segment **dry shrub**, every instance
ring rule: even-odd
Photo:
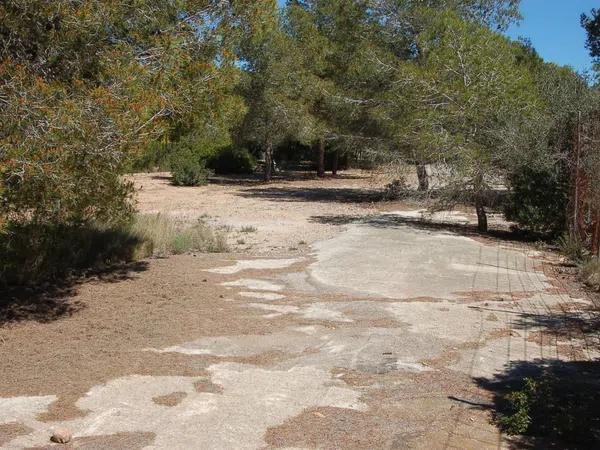
[[[207,252],[227,252],[226,234],[221,231],[217,232],[203,221],[199,221],[194,225],[186,227],[167,215],[158,213],[159,214],[145,214],[137,216],[132,227],[132,233],[141,239],[152,243],[152,254],[158,256],[166,256],[170,254],[180,254],[192,251]]]
[[[584,282],[589,286],[597,290],[600,290],[600,260],[597,256],[593,258],[591,258],[582,264],[581,268],[581,272]]]

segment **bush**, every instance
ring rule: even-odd
[[[172,183],[177,186],[195,186],[206,185],[211,174],[211,171],[206,168],[203,162],[201,162],[192,157],[191,158],[178,156],[171,161],[171,167]]]
[[[256,160],[252,154],[245,148],[229,146],[221,149],[211,160],[209,164],[210,168],[219,174],[249,174],[253,173],[256,167]]]
[[[396,200],[408,197],[411,193],[409,188],[404,178],[396,179],[392,181],[385,186],[383,195],[384,199],[389,200]]]
[[[536,170],[529,168],[525,168],[509,177],[510,192],[504,204],[504,213],[507,219],[515,222],[525,229],[550,235],[552,237],[558,236],[565,231],[567,222],[566,214],[569,198],[569,179],[568,172],[560,167],[556,167],[550,170]]]
[[[210,252],[223,252],[228,251],[225,232],[216,232],[208,225],[200,221],[192,226],[178,225],[174,219],[162,214],[137,215],[131,223],[109,226],[94,223],[76,226],[49,226],[31,225],[18,227],[12,226],[0,234],[0,287],[37,283],[46,280],[56,279],[89,269],[96,269],[139,260],[152,256],[165,256],[193,251]]]
[[[510,435],[514,435],[525,434],[528,430],[532,420],[531,416],[532,412],[532,408],[538,400],[538,391],[539,383],[530,378],[526,378],[523,389],[518,391],[511,392],[506,396],[507,408],[507,413],[499,419],[499,423],[503,431]]]
[[[179,186],[197,186],[207,184],[211,171],[207,169],[206,164],[214,155],[215,150],[193,134],[185,137],[178,141],[170,144],[170,158],[169,158],[173,184]]]

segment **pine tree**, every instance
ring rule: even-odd
[[[294,136],[301,141],[309,134],[312,126],[307,114],[305,101],[306,87],[301,69],[298,70],[300,55],[294,41],[282,32],[279,12],[276,2],[268,0],[256,6],[256,15],[252,15],[252,22],[247,25],[246,34],[241,47],[241,55],[245,73],[245,80],[243,84],[243,92],[248,105],[248,110],[242,127],[245,138],[258,144],[265,154],[264,181],[271,181],[272,174],[274,148],[289,137]]]
[[[451,11],[437,15],[429,27],[417,36],[422,55],[416,63],[409,62],[398,68],[404,79],[404,95],[408,89],[412,111],[408,117],[406,132],[411,146],[428,155],[443,169],[445,199],[453,202],[460,201],[472,202],[476,209],[480,231],[487,231],[487,216],[485,208],[488,201],[488,195],[504,183],[511,164],[529,150],[530,127],[537,124],[543,105],[537,95],[531,74],[518,64],[516,52],[507,39],[483,26],[462,20]]]

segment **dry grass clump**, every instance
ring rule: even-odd
[[[193,251],[218,253],[228,251],[226,235],[223,231],[218,232],[202,221],[190,226],[185,226],[178,223],[172,218],[164,214],[142,214],[137,216],[132,226],[132,233],[141,239],[151,243],[152,251],[147,256],[166,256],[170,254],[181,254]]]
[[[257,228],[253,226],[244,226],[240,228],[240,232],[243,233],[255,233],[257,230]]]
[[[584,282],[591,287],[597,290],[600,290],[600,258],[596,257],[593,257],[583,263],[581,267],[581,272]]]

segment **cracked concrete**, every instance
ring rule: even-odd
[[[145,448],[152,449],[229,448],[254,449],[263,445],[262,435],[266,429],[300,413],[307,407],[332,406],[360,411],[365,409],[365,405],[360,402],[358,393],[333,380],[328,372],[312,367],[298,367],[283,371],[269,370],[232,363],[213,364],[209,369],[214,383],[223,387],[223,394],[199,393],[194,388],[195,378],[173,377],[135,376],[113,380],[105,385],[95,387],[84,397],[78,401],[77,406],[89,412],[87,417],[59,424],[75,431],[74,437],[108,435],[131,431],[156,433],[155,441]],[[20,437],[11,442],[11,446],[17,447],[43,444],[47,439],[47,432],[41,424],[31,422],[38,430],[28,435]],[[169,407],[152,402],[153,397],[167,395],[173,392],[184,392],[188,395],[177,405]],[[245,420],[231,420],[234,416]]]

